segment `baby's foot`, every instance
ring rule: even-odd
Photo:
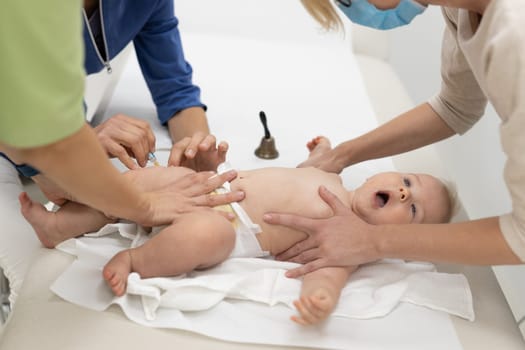
[[[328,138],[327,138],[323,136],[317,136],[307,143],[307,147],[310,153],[309,158],[315,157],[319,155],[321,155],[331,150],[331,144]]]
[[[103,276],[106,282],[116,296],[122,296],[126,292],[127,282],[128,275],[131,273],[131,259],[130,250],[124,250],[115,255],[105,266],[103,270]]]
[[[21,207],[21,212],[24,217],[31,225],[40,241],[47,248],[53,248],[62,241],[60,238],[60,234],[56,220],[56,216],[54,212],[50,212],[41,204],[32,200],[27,194],[26,192],[22,192],[19,196],[19,200]]]
[[[291,320],[304,326],[317,324],[326,319],[335,307],[337,302],[333,297],[333,295],[324,289],[320,288],[311,295],[302,295],[299,300],[294,301],[294,305],[299,313],[299,315],[291,316]]]

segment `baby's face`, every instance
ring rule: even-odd
[[[351,205],[354,212],[365,221],[372,224],[397,224],[420,223],[439,223],[444,221],[449,209],[449,203],[448,194],[443,184],[437,178],[424,174],[408,174],[393,172],[387,172],[374,175],[354,191]]]

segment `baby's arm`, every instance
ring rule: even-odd
[[[292,321],[306,326],[318,323],[327,318],[334,309],[338,302],[341,292],[347,281],[351,273],[357,269],[357,265],[350,267],[334,267],[322,268],[307,274],[304,277],[301,292],[301,296],[299,300],[294,301],[294,305],[300,314],[291,317]]]

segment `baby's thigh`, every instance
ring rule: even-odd
[[[234,247],[236,234],[232,224],[223,216],[211,209],[205,209],[183,215],[174,225],[179,232],[185,239],[190,240],[195,243],[196,254],[208,256],[210,262],[216,263],[218,260],[222,261],[229,256]]]

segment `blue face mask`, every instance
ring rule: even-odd
[[[336,0],[337,5],[351,21],[358,24],[369,27],[383,30],[390,29],[405,25],[411,22],[414,17],[422,13],[427,8],[414,0],[401,0],[396,8],[385,10],[380,10],[366,0]]]

